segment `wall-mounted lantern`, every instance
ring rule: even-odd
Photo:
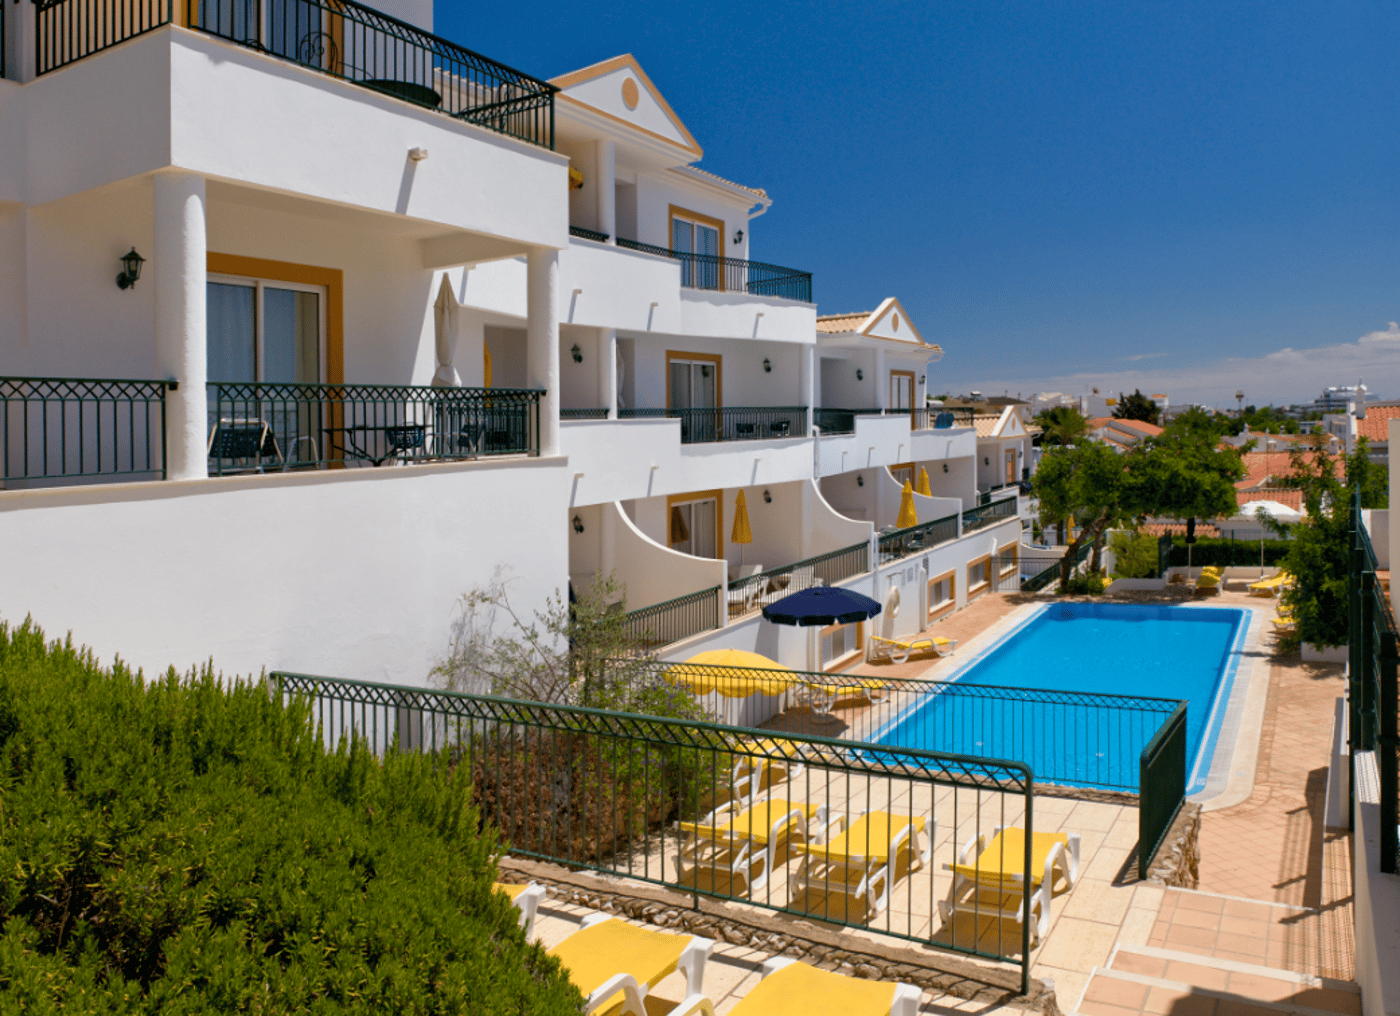
[[[573,529],[578,534],[584,533],[585,529],[583,522],[577,513],[572,520]]]
[[[583,355],[579,345],[576,342],[571,349],[572,358],[575,363],[583,363]]]
[[[763,499],[766,504],[770,504],[772,501],[772,496],[770,490],[765,489],[763,493]]]
[[[858,486],[863,488],[864,484],[863,476],[857,474],[856,481]]]
[[[944,473],[949,473],[949,468],[946,462],[942,464],[942,468]]]
[[[733,243],[737,245],[741,244],[744,237],[744,231],[741,229],[736,231],[733,237]]]
[[[129,253],[120,259],[124,269],[116,278],[116,283],[120,289],[125,290],[133,287],[140,277],[144,258],[136,252],[133,246]]]
[[[762,363],[763,369],[765,373],[771,373],[772,367],[770,358],[765,357]]]
[[[919,383],[921,386],[925,384],[926,379],[925,375],[921,374],[919,378]]]
[[[989,457],[984,457],[984,465],[989,466],[990,462]]]
[[[856,377],[858,381],[863,381],[864,377],[863,369],[857,368],[856,373]]]

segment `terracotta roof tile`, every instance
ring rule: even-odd
[[[1183,523],[1149,523],[1140,527],[1141,531],[1149,535],[1159,536],[1170,533],[1174,536],[1185,536],[1187,526]],[[1195,532],[1196,537],[1216,537],[1220,536],[1220,531],[1215,525],[1198,520]]]
[[[1400,419],[1400,406],[1386,406],[1382,407],[1367,407],[1365,418],[1358,421],[1358,434],[1367,438],[1369,443],[1388,442],[1388,420],[1393,419]]]
[[[864,312],[818,316],[816,320],[816,331],[823,333],[842,333],[854,331],[867,320],[872,312]]]
[[[1246,477],[1236,483],[1237,490],[1243,491],[1263,487],[1271,477],[1282,477],[1291,473],[1291,450],[1277,450],[1269,452],[1251,452],[1240,456],[1247,472]],[[1339,479],[1343,475],[1345,466],[1339,456],[1331,456]],[[1306,451],[1301,453],[1306,461],[1311,463],[1318,453],[1313,451]]]
[[[1248,503],[1255,501],[1274,501],[1300,512],[1303,511],[1303,495],[1301,489],[1291,488],[1265,488],[1248,492],[1242,491],[1237,493],[1237,502],[1243,514],[1248,514],[1246,507]]]

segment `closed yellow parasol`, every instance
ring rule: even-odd
[[[913,490],[911,484],[906,480],[903,486],[900,510],[895,526],[900,529],[910,528],[919,525],[914,503]]]
[[[928,474],[926,468],[921,468],[919,474],[916,492],[923,496],[932,496]]]
[[[746,497],[744,492],[741,488],[737,494],[735,502],[734,519],[731,534],[731,542],[741,545],[741,565],[742,563],[743,546],[752,542],[752,536],[746,504]]]
[[[722,649],[702,652],[671,668],[666,675],[671,682],[685,687],[699,696],[715,692],[727,698],[741,698],[755,694],[778,695],[792,687],[798,676],[775,661],[756,653],[732,649]]]

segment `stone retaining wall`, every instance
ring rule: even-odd
[[[878,942],[803,921],[755,912],[702,897],[697,898],[662,888],[626,883],[621,879],[577,872],[558,866],[506,856],[499,864],[502,879],[518,883],[532,881],[548,886],[552,899],[768,953],[795,957],[818,967],[861,978],[904,982],[928,991],[983,1003],[986,1007],[1010,1005],[1047,1016],[1061,1016],[1052,983],[1030,978],[1028,995],[1019,995],[1020,971],[988,967],[951,954]]]
[[[1184,803],[1158,850],[1148,871],[1147,883],[1195,890],[1199,884],[1201,808],[1198,804]]]

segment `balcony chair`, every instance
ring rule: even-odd
[[[535,883],[523,885],[500,883],[493,883],[493,889],[507,895],[519,912],[519,922],[527,937],[531,935],[538,906],[548,893],[546,887]]]
[[[222,462],[228,460],[256,460],[255,464],[235,467],[235,471],[264,471],[263,459],[272,458],[285,467],[285,462],[271,428],[265,421],[257,419],[234,419],[230,420],[220,420],[210,432],[207,451],[208,457]],[[223,473],[230,472],[221,466],[218,472]]]
[[[791,422],[787,419],[770,422],[769,429],[771,435],[777,437],[785,437],[789,435],[791,428]]]
[[[1019,828],[995,826],[990,844],[982,834],[964,844],[956,863],[943,866],[954,873],[947,898],[939,902],[940,915],[946,924],[959,912],[974,914],[977,919],[992,916],[1021,923],[1027,891],[1031,894],[1032,943],[1038,942],[1048,929],[1053,885],[1058,874],[1066,891],[1079,879],[1080,839],[1077,834],[1049,833],[1032,833],[1032,853],[1029,880],[1023,867],[1025,852],[1025,831]],[[969,862],[974,846],[977,852],[975,859]]]
[[[697,936],[689,937],[641,928],[604,914],[592,914],[583,921],[581,928],[546,952],[560,960],[569,978],[586,997],[585,1014],[608,1012],[621,1003],[620,1012],[631,1016],[648,1016],[644,1001],[649,990],[678,968],[686,974],[688,995],[702,991],[705,966],[713,947],[713,941]]]
[[[888,639],[872,635],[869,640],[870,646],[869,658],[873,662],[886,659],[895,664],[905,663],[913,654],[933,654],[939,658],[953,655],[958,641],[942,637],[930,637],[914,639],[907,641]]]
[[[795,845],[795,849],[805,855],[794,877],[795,890],[809,897],[823,895],[825,909],[819,912],[809,907],[807,913],[819,918],[827,916],[840,920],[865,920],[887,908],[893,888],[912,872],[929,864],[937,827],[931,813],[916,816],[900,815],[880,810],[861,812],[849,826],[845,815],[838,815],[818,835],[818,842]]]
[[[741,896],[766,885],[776,866],[785,864],[793,852],[807,842],[809,822],[815,817],[820,825],[825,823],[827,806],[771,797],[743,807],[741,802],[729,802],[698,822],[679,822],[678,827],[686,836],[677,854],[678,881],[684,886],[723,896]]]
[[[768,580],[753,580],[764,571],[762,564],[747,564],[736,567],[734,580],[736,586],[727,590],[728,603],[731,608],[737,607],[740,613],[746,613],[757,608],[760,597],[767,591]]]
[[[787,957],[773,957],[764,962],[762,980],[730,1010],[731,1016],[771,1016],[789,1013],[840,1013],[846,1016],[917,1016],[922,998],[920,990],[913,985],[860,979],[820,969]],[[686,997],[669,1016],[715,1016],[715,1007],[707,996],[697,994]]]

